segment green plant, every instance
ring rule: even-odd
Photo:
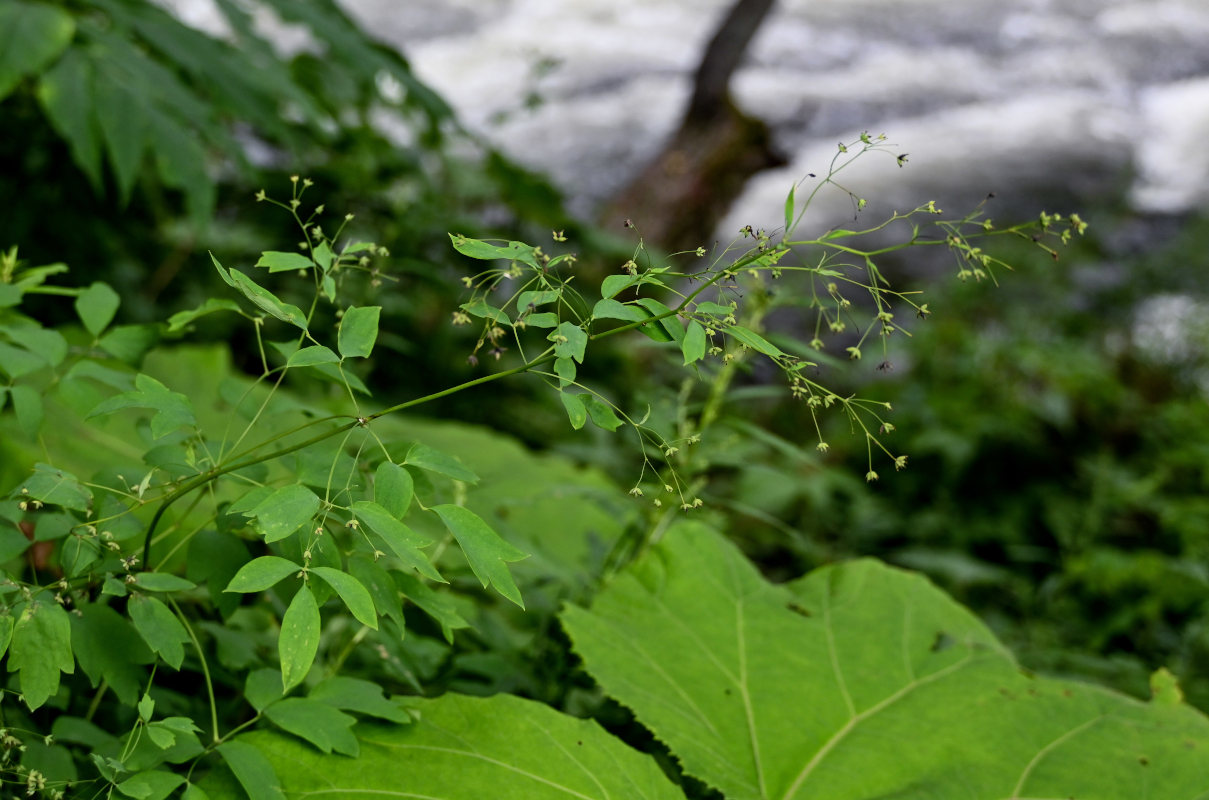
[[[785,587],[772,587],[717,533],[678,520],[703,510],[699,495],[707,466],[689,456],[711,428],[740,365],[764,356],[815,418],[833,407],[864,440],[870,481],[882,452],[899,469],[906,457],[889,449],[884,403],[835,393],[808,371],[821,356],[775,344],[762,331],[761,283],[804,277],[802,295],[822,334],[851,324],[863,333],[845,347],[852,359],[903,329],[893,315],[902,306],[928,313],[912,294],[890,289],[878,260],[909,247],[948,247],[969,277],[980,277],[999,264],[978,242],[991,236],[1068,238],[1081,220],[1043,215],[1039,223],[999,228],[975,215],[939,222],[939,236],[921,222],[941,213],[932,203],[893,218],[912,231],[902,243],[862,249],[859,237],[890,225],[797,238],[802,209],[790,192],[781,237],[750,230],[756,246],[733,261],[684,253],[697,270],[650,262],[644,248],[594,293],[572,282],[574,255],[452,235],[455,250],[492,265],[465,281],[471,297],[452,314],[454,323],[480,322],[470,356],[498,370],[439,391],[372,411],[364,373],[377,362],[380,306],[348,304],[348,292],[377,290],[384,249],[320,224],[298,178],[284,207],[304,237],[300,250],[262,252],[254,276],[210,259],[234,297],[214,297],[157,328],[111,326],[120,298],[101,282],[76,290],[46,284],[61,267],[26,268],[10,250],[0,280],[0,362],[14,410],[9,464],[33,462],[0,510],[7,568],[0,627],[10,678],[1,758],[7,780],[49,797],[67,791],[155,800],[172,795],[277,797],[326,783],[334,791],[478,797],[487,785],[528,798],[575,781],[582,795],[682,795],[653,762],[587,724],[518,698],[472,700],[458,694],[512,690],[570,709],[600,710],[600,689],[627,705],[678,757],[686,775],[734,796],[951,796],[980,772],[979,796],[1128,789],[1140,781],[1182,792],[1200,779],[1191,765],[1209,743],[1205,719],[1179,704],[1176,683],[1160,673],[1150,707],[1095,689],[1024,678],[981,624],[922,582],[866,562],[838,567]],[[483,433],[400,419],[402,413],[527,372],[555,390],[573,428],[632,429],[641,455],[631,494],[650,501],[625,505],[606,479]],[[582,380],[579,373],[594,343],[636,331],[671,351],[709,387],[700,406],[670,418],[637,416]],[[157,340],[213,313],[236,313],[252,323],[258,368],[253,378],[231,371],[224,349],[171,347]],[[944,730],[908,762],[872,771],[881,751],[858,746],[860,735],[879,740],[921,719]],[[71,296],[82,327],[49,329],[17,310],[26,295]],[[1010,759],[959,749],[975,722],[1022,737]],[[884,138],[865,136],[842,149],[805,204],[859,155],[885,150]],[[560,617],[599,690],[576,674],[556,620],[564,601],[593,607]],[[290,279],[313,290],[302,306],[283,300],[278,287]],[[827,707],[798,738],[786,718]],[[1084,771],[1081,760],[1099,752],[1114,771]],[[378,785],[370,773],[388,762],[395,765]],[[658,651],[686,640],[697,642],[697,650]],[[853,298],[858,291],[870,299],[866,318]],[[352,714],[392,723],[377,729]],[[439,700],[404,699],[448,690]]]

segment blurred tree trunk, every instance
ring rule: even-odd
[[[717,224],[753,173],[786,163],[784,157],[775,151],[767,124],[740,111],[731,98],[728,85],[755,34],[774,5],[774,0],[737,0],[722,19],[704,51],[694,79],[693,91],[681,124],[660,155],[606,205],[601,221],[613,227],[628,218],[634,221],[646,242],[675,251],[707,246]]]

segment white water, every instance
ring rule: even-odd
[[[855,168],[849,180],[858,193],[874,195],[870,210],[912,206],[931,197],[965,204],[995,190],[1004,203],[1025,206],[1034,192],[1077,199],[1127,188],[1129,203],[1142,212],[1183,212],[1209,203],[1209,0],[782,0],[757,37],[733,88],[743,108],[769,122],[791,166],[755,177],[722,228],[728,231],[746,223],[776,225],[788,187],[807,173],[823,171],[837,144],[864,130],[887,133],[910,157],[907,168],[898,171],[892,159],[871,160]],[[548,172],[582,214],[624,183],[654,154],[678,120],[696,58],[728,0],[433,0],[401,6],[389,0],[344,0],[344,5],[378,35],[404,47],[419,74],[452,101],[466,123],[522,162]],[[526,111],[525,96],[535,90],[544,104]],[[839,198],[823,215],[843,214],[846,200]],[[545,58],[557,65],[542,77],[535,69]]]
[[[863,130],[887,134],[910,159],[906,169],[897,170],[892,159],[866,159],[844,175],[849,187],[870,199],[869,216],[933,199],[966,207],[993,190],[1008,208],[1035,208],[1037,195],[1068,202],[1122,192],[1139,212],[1180,213],[1209,204],[1209,0],[781,0],[757,37],[732,87],[741,106],[768,122],[790,166],[754,177],[721,229],[728,234],[746,223],[776,227],[787,188],[810,172],[823,173],[840,140],[849,141]],[[583,216],[635,175],[677,123],[700,50],[729,0],[340,0],[375,36],[404,49],[420,75],[451,101],[465,123],[519,161],[549,174]],[[212,0],[163,0],[194,25],[220,30]],[[806,223],[829,224],[849,210],[848,198],[837,196]],[[288,30],[275,38],[293,48],[306,45]],[[542,103],[527,109],[530,94]]]

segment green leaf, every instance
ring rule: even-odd
[[[699,313],[723,317],[731,316],[735,310],[732,306],[726,306],[711,301],[697,302],[694,310]]]
[[[622,291],[638,282],[637,276],[626,274],[620,274],[616,275],[610,275],[604,278],[601,285],[601,295],[603,299],[609,299],[614,297]]]
[[[311,521],[321,504],[321,499],[309,489],[301,484],[292,484],[278,489],[246,513],[257,519],[258,529],[266,542],[271,543],[288,537],[304,525]]]
[[[450,235],[453,246],[458,252],[475,259],[486,260],[506,259],[510,261],[519,261],[535,268],[541,268],[534,254],[534,247],[521,242],[513,241],[503,246],[491,244],[482,240],[474,239],[455,234]]]
[[[181,800],[210,800],[209,795],[196,784],[191,783],[187,783],[184,791],[181,796]]]
[[[51,125],[67,144],[74,161],[88,178],[95,192],[100,194],[103,186],[101,175],[101,147],[100,132],[96,122],[92,83],[92,65],[81,49],[69,49],[50,71],[43,74],[38,84],[37,97]]]
[[[353,504],[353,512],[357,519],[365,523],[406,566],[410,567],[426,577],[441,582],[445,582],[426,556],[419,548],[430,543],[423,537],[418,535],[379,504],[366,501],[359,501]]]
[[[72,474],[47,464],[36,463],[34,474],[20,485],[16,493],[28,498],[40,501],[48,505],[57,505],[71,510],[86,511],[92,502],[91,492]]]
[[[343,357],[368,357],[372,351],[378,335],[379,318],[381,309],[380,305],[366,307],[349,307],[344,314],[339,325],[338,348]]]
[[[179,670],[184,658],[184,644],[190,640],[187,631],[170,609],[161,601],[153,597],[134,595],[127,604],[127,611],[138,633],[150,648],[162,658],[164,662],[175,669]]]
[[[662,315],[669,315],[655,322],[642,326],[639,330],[655,341],[673,341],[680,342],[684,335],[684,327],[678,316],[671,315],[671,309],[651,297],[638,298],[635,302],[655,316]]]
[[[414,495],[414,482],[410,474],[405,468],[390,461],[383,461],[376,469],[374,483],[374,501],[396,519],[401,519],[406,515]]]
[[[531,307],[535,308],[558,300],[560,292],[552,290],[532,290],[521,292],[516,301],[516,307],[519,312],[523,313]]]
[[[788,585],[770,585],[726,538],[700,524],[674,526],[648,555],[614,579],[587,610],[568,608],[562,617],[577,652],[597,681],[672,750],[687,772],[731,798],[961,798],[965,800],[1086,797],[1121,800],[1143,797],[1194,797],[1205,789],[1204,754],[1209,746],[1209,719],[1186,706],[1149,705],[1085,684],[1028,677],[983,624],[924,579],[868,559],[820,569]]]
[[[14,379],[41,369],[47,365],[46,359],[26,349],[16,347],[0,342],[0,369],[10,377]]]
[[[845,229],[835,229],[825,234],[820,241],[826,241],[851,236],[858,235],[858,232]]]
[[[252,560],[239,569],[223,591],[227,592],[250,593],[265,591],[287,577],[301,573],[303,568],[294,562],[277,556],[262,556]]]
[[[307,270],[312,268],[314,264],[310,257],[296,252],[264,251],[254,266],[268,268],[270,273],[293,270]]]
[[[311,568],[310,572],[317,575],[333,588],[355,618],[364,625],[372,629],[378,629],[377,614],[370,593],[356,578],[338,569],[329,567],[317,566]]]
[[[225,282],[242,293],[246,298],[263,311],[280,320],[306,330],[307,326],[305,315],[295,306],[283,302],[271,292],[264,288],[240,271],[223,267],[211,252],[212,262]]]
[[[587,411],[583,399],[583,395],[566,392],[560,392],[559,397],[566,410],[573,429],[578,430],[582,428],[586,422],[587,418]]]
[[[288,691],[303,681],[317,654],[320,632],[320,615],[317,603],[308,585],[304,583],[298,590],[282,618],[278,646],[281,665],[283,690]]]
[[[554,363],[554,371],[560,380],[560,386],[565,387],[575,380],[577,371],[573,358],[557,358]]]
[[[289,356],[286,366],[292,368],[328,363],[339,363],[341,359],[337,354],[324,346],[316,345],[299,349]]]
[[[793,185],[789,192],[784,205],[784,232],[786,235],[790,233],[793,222],[795,207],[795,197],[796,185]]]
[[[770,343],[758,334],[744,327],[734,325],[726,328],[725,332],[744,345],[772,358],[784,356],[784,352]]]
[[[410,447],[404,460],[405,464],[471,484],[477,483],[479,479],[477,475],[451,456],[424,444],[417,442]]]
[[[624,423],[618,418],[611,406],[593,394],[585,394],[581,396],[587,411],[595,425],[610,432],[614,431]]]
[[[0,309],[5,308],[9,308],[19,305],[23,300],[24,292],[20,286],[8,283],[0,283]]]
[[[543,312],[527,314],[518,319],[518,323],[522,321],[528,326],[539,328],[552,328],[557,326],[560,322],[558,315],[552,312]]]
[[[150,324],[141,324],[137,325],[122,325],[111,328],[99,339],[98,344],[103,351],[128,364],[137,365],[145,354],[158,342],[158,326]]]
[[[0,100],[9,95],[23,76],[41,74],[67,47],[75,34],[74,18],[64,10],[39,3],[10,2],[0,6]]]
[[[264,713],[274,724],[314,745],[324,753],[337,752],[356,757],[359,752],[358,742],[351,730],[357,719],[344,713],[330,705],[310,699],[287,698],[267,707]]]
[[[500,594],[520,607],[524,608],[523,600],[505,564],[525,559],[528,555],[514,547],[503,539],[472,511],[461,506],[447,504],[434,506],[432,510],[438,514],[460,545],[475,575],[485,588],[490,582]]]
[[[247,741],[248,736],[225,742],[216,748],[221,755],[250,800],[286,800],[280,781],[272,765],[260,749]],[[288,773],[292,769],[284,765],[282,769]]]
[[[370,681],[343,676],[333,676],[316,685],[308,694],[309,699],[346,711],[351,711],[400,723],[411,722],[411,717],[403,708],[384,697],[382,687]]]
[[[23,432],[31,437],[36,436],[44,420],[43,395],[32,387],[22,384],[9,387],[9,392],[12,398],[13,410],[19,426]]]
[[[185,782],[185,776],[164,770],[147,770],[138,773],[127,779],[117,784],[118,790],[129,797],[139,800],[164,800],[181,784]]]
[[[417,720],[409,725],[375,725],[364,722],[358,729],[361,753],[358,759],[320,754],[292,737],[265,730],[243,735],[230,744],[243,744],[265,755],[281,775],[286,793],[299,796],[440,798],[444,800],[482,800],[489,797],[539,800],[684,800],[684,796],[666,777],[653,758],[636,751],[608,734],[595,722],[564,715],[543,704],[504,694],[482,699],[448,693],[439,699],[413,701]]]
[[[642,321],[650,318],[651,314],[644,309],[634,304],[624,304],[612,299],[605,298],[597,302],[592,311],[592,317],[596,319],[615,319],[627,321]]]
[[[31,711],[40,707],[59,690],[60,672],[73,674],[75,665],[71,644],[71,627],[69,614],[58,604],[35,601],[27,604],[15,624],[8,656],[8,672],[18,672],[21,692],[25,702]]]
[[[141,720],[149,723],[152,718],[154,710],[155,702],[148,694],[144,693],[142,697],[137,704],[137,709]]]
[[[191,427],[197,425],[191,403],[184,394],[172,391],[154,378],[140,373],[135,378],[135,391],[119,394],[100,403],[89,412],[86,419],[129,408],[147,408],[155,411],[151,421],[151,433],[156,440],[182,427]]]
[[[147,99],[126,83],[120,70],[106,69],[102,61],[102,67],[94,75],[94,95],[96,100],[97,118],[119,194],[119,203],[124,206],[128,201],[148,145]]]
[[[146,682],[146,671],[141,665],[150,663],[155,658],[129,621],[108,606],[101,603],[86,603],[77,607],[79,615],[72,615],[72,648],[80,666],[94,688],[104,679],[124,705],[133,705]]]
[[[16,619],[9,613],[4,613],[0,615],[0,658],[2,658],[7,651],[11,642]]]
[[[220,311],[229,311],[240,312],[240,306],[234,301],[226,299],[208,298],[202,305],[194,309],[178,312],[170,316],[167,322],[168,326],[168,332],[176,332],[182,330],[190,323],[203,316]]]
[[[76,297],[74,304],[76,311],[87,330],[95,337],[99,336],[112,320],[120,304],[120,299],[117,293],[107,284],[100,282],[95,282]]]
[[[194,128],[182,124],[166,115],[152,112],[148,116],[152,138],[155,144],[155,166],[161,180],[165,185],[184,192],[186,209],[195,228],[201,229],[205,227],[213,213],[216,202],[216,184],[207,171],[207,152],[199,141]]]
[[[461,309],[474,316],[487,319],[493,322],[508,324],[512,324],[509,316],[502,310],[490,305],[480,298],[471,301],[460,306]]]
[[[190,581],[175,575],[155,572],[140,572],[135,575],[135,588],[151,591],[169,592],[182,591],[196,588],[196,584]]]
[[[558,358],[571,358],[582,364],[588,339],[586,332],[583,329],[571,322],[562,322],[547,338],[554,343],[554,352]]]
[[[470,627],[470,625],[461,615],[449,594],[437,592],[413,575],[396,571],[393,576],[396,584],[403,594],[441,626],[443,635],[447,642],[453,643],[453,630]]]
[[[261,712],[270,704],[282,698],[283,694],[283,687],[282,674],[278,669],[262,668],[250,671],[245,682],[244,697],[257,712]]]
[[[688,366],[703,358],[705,354],[707,345],[707,339],[704,328],[695,320],[691,320],[686,327],[685,335],[681,343],[681,348],[684,358],[684,365]]]

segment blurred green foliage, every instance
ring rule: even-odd
[[[735,407],[714,441],[713,501],[746,520],[742,537],[766,568],[781,574],[855,555],[874,555],[926,572],[987,620],[1032,669],[1107,681],[1138,696],[1147,695],[1147,675],[1163,664],[1179,675],[1190,701],[1209,708],[1209,330],[1204,323],[1207,220],[1148,221],[1106,208],[1095,214],[1088,238],[1056,262],[1025,251],[1005,257],[1018,271],[1000,274],[998,288],[933,274],[923,287],[934,314],[910,327],[913,338],[890,347],[887,364],[869,363],[850,379],[863,393],[893,404],[894,448],[910,455],[908,468],[869,485],[859,479],[865,468],[865,445],[839,420],[825,436],[834,446],[828,457],[811,452],[810,419],[788,399],[753,386],[736,392],[750,401]],[[751,437],[752,421],[770,423],[762,441]]]

